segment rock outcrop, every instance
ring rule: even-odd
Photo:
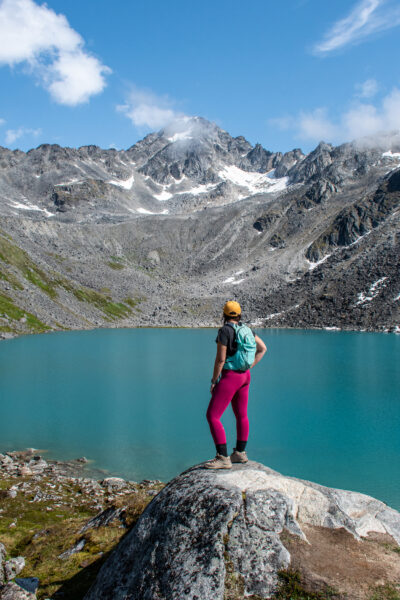
[[[36,595],[28,590],[24,579],[16,580],[21,583],[19,584],[12,581],[24,567],[25,561],[23,557],[18,557],[6,560],[6,550],[3,544],[0,542],[0,600],[36,600]]]
[[[400,514],[379,501],[359,493],[334,489],[282,475],[258,463],[250,462],[245,465],[234,465],[232,470],[210,471],[200,465],[188,470],[170,482],[153,500],[135,525],[122,540],[101,569],[95,583],[84,600],[221,600],[250,597],[257,600],[273,597],[278,585],[279,573],[291,567],[300,573],[309,589],[320,590],[331,589],[331,597],[356,600],[370,597],[371,589],[378,585],[391,589],[400,582]]]
[[[9,582],[3,586],[0,585],[0,600],[36,600],[36,595],[29,592],[13,582]]]

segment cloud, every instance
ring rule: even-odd
[[[325,108],[318,108],[311,113],[301,112],[298,121],[298,136],[302,139],[320,140],[323,139],[332,139],[335,135],[335,127],[330,121],[327,116],[327,112]]]
[[[159,129],[184,116],[173,108],[173,101],[166,96],[159,96],[148,90],[141,90],[136,88],[132,88],[124,105],[117,106],[117,110],[126,115],[132,122],[135,127],[143,127],[153,129]]]
[[[19,139],[28,135],[31,136],[36,137],[41,134],[42,130],[40,129],[34,129],[21,127],[15,130],[10,129],[6,131],[5,136],[5,140],[7,144],[12,144]]]
[[[334,143],[340,143],[360,138],[366,136],[377,139],[382,133],[400,129],[400,89],[394,88],[388,95],[384,97],[380,105],[355,100],[348,109],[336,119],[329,118],[327,108],[318,108],[312,111],[302,112],[296,117],[285,117],[283,122],[285,126],[280,129],[287,129],[286,125],[290,122],[290,127],[294,132],[296,138],[305,141],[318,142],[322,140]],[[269,123],[279,127],[279,119],[272,119]]]
[[[5,119],[1,118],[0,119],[0,126],[4,125],[6,123]]]
[[[382,31],[398,26],[400,23],[400,7],[397,0],[361,0],[355,6],[348,16],[336,22],[326,34],[323,40],[314,46],[314,54],[325,54],[341,48],[361,42],[373,34]]]
[[[370,98],[376,95],[379,89],[378,82],[374,79],[368,79],[362,83],[356,84],[357,95],[361,98]]]
[[[19,64],[25,65],[28,71],[37,77],[40,83],[57,103],[72,106],[87,102],[91,96],[100,93],[106,85],[105,76],[112,71],[84,49],[84,40],[69,24],[65,16],[54,12],[44,4],[40,6],[32,0],[1,0],[0,5],[0,65],[8,65],[12,67]]]
[[[333,124],[327,116],[327,109],[322,107],[311,111],[301,111],[297,117],[289,116],[269,119],[267,123],[284,131],[293,130],[296,132],[296,137],[300,139],[314,141],[324,139],[329,140],[335,136],[335,128]]]

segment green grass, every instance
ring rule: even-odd
[[[125,268],[125,265],[119,262],[115,262],[109,261],[111,262],[107,262],[107,265],[111,268],[115,270],[121,270]]]
[[[51,284],[44,278],[39,276],[37,272],[33,270],[28,270],[25,276],[27,280],[36,286],[40,288],[51,298],[55,299],[58,295],[54,288],[52,282]]]
[[[305,589],[303,582],[302,584],[301,576],[299,572],[291,569],[278,571],[279,582],[277,591],[273,597],[277,600],[328,600],[337,594],[333,589],[327,587],[324,592],[311,592]]]
[[[0,314],[6,314],[11,320],[18,321],[25,316],[26,320],[26,324],[31,328],[32,332],[39,333],[51,329],[32,314],[16,306],[11,298],[5,295],[0,293]],[[11,327],[11,323],[9,326]]]
[[[139,296],[134,298],[128,297],[123,299],[123,303],[126,304],[132,308],[136,308],[139,303],[146,299],[144,298],[146,297]]]
[[[386,585],[376,587],[372,590],[372,594],[368,600],[400,600],[400,590],[399,586],[396,586],[392,584],[384,584]]]
[[[114,302],[110,296],[89,288],[75,288],[69,281],[62,279],[58,279],[57,284],[63,287],[67,291],[73,294],[79,301],[88,303],[94,306],[106,315],[106,317],[112,320],[129,316],[132,312],[131,307],[124,302]]]
[[[0,480],[0,506],[3,510],[0,522],[0,536],[10,558],[20,555],[25,556],[26,566],[19,576],[24,577],[35,576],[39,578],[40,583],[37,595],[38,600],[52,597],[58,589],[62,591],[65,598],[81,600],[94,580],[101,565],[126,532],[120,525],[119,521],[112,522],[108,526],[90,530],[81,535],[80,528],[98,511],[84,504],[89,500],[81,491],[79,485],[65,481],[55,490],[46,485],[55,481],[44,477],[34,485],[46,493],[56,494],[60,499],[31,502],[33,494],[25,495],[19,491],[15,499],[9,498],[3,490],[16,483],[16,479]],[[152,498],[145,490],[138,488],[136,492],[115,500],[113,504],[117,506],[126,506],[125,518],[129,528],[133,526]],[[61,553],[70,548],[83,537],[86,543],[82,551],[64,559],[58,558]],[[8,527],[12,522],[16,522],[16,528]],[[30,479],[18,478],[18,483]],[[47,506],[53,510],[47,511]]]
[[[15,288],[24,289],[16,277],[9,271],[8,266],[17,269],[26,280],[41,290],[52,299],[58,298],[57,287],[62,287],[67,291],[71,293],[81,302],[85,302],[94,306],[106,315],[109,320],[113,320],[127,317],[132,313],[132,309],[139,310],[137,306],[142,298],[127,298],[120,302],[113,301],[108,291],[104,293],[85,287],[76,287],[69,281],[54,273],[54,278],[49,276],[36,265],[24,250],[15,245],[9,238],[0,233],[0,278],[7,281]],[[32,315],[17,308],[9,297],[3,296],[0,302],[0,313],[5,312],[11,319],[18,320],[25,316],[31,329],[36,332],[51,329],[42,323]],[[106,264],[117,271],[125,268],[120,257],[111,257],[112,261]],[[52,255],[61,262],[63,258],[58,255]]]
[[[15,289],[23,290],[24,288],[23,286],[14,274],[6,270],[3,265],[0,264],[0,279],[6,281]]]
[[[106,315],[112,318],[119,318],[128,316],[131,312],[131,308],[120,302],[114,302],[99,292],[88,288],[84,289],[75,289],[71,291],[77,299],[83,302],[86,302],[94,305]]]
[[[10,333],[14,333],[14,329],[13,329],[9,326],[0,325],[0,332]]]
[[[36,265],[25,251],[21,249],[4,236],[0,235],[0,261],[17,269],[25,279],[45,292],[49,297],[53,298],[57,297],[57,292],[54,288],[54,282]],[[4,275],[4,268],[1,269],[4,278],[11,277],[10,283],[15,286],[15,278],[9,273]],[[22,285],[18,281],[17,287]]]
[[[393,552],[398,553],[400,554],[400,546],[398,546],[394,544],[384,543],[383,546],[388,550]]]

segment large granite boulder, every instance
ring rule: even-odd
[[[334,489],[282,475],[258,463],[250,462],[245,465],[234,465],[233,470],[210,471],[200,465],[190,469],[174,479],[153,499],[132,530],[128,532],[102,567],[94,584],[84,600],[219,600],[249,597],[259,599],[272,598],[278,584],[278,571],[289,568],[298,570],[310,589],[323,590],[328,586],[337,590],[336,598],[368,598],[374,586],[396,585],[400,580],[400,514],[383,503],[363,494]]]

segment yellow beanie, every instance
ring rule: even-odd
[[[241,315],[241,308],[239,303],[235,301],[227,301],[224,307],[223,311],[226,316],[231,317],[237,317]]]

